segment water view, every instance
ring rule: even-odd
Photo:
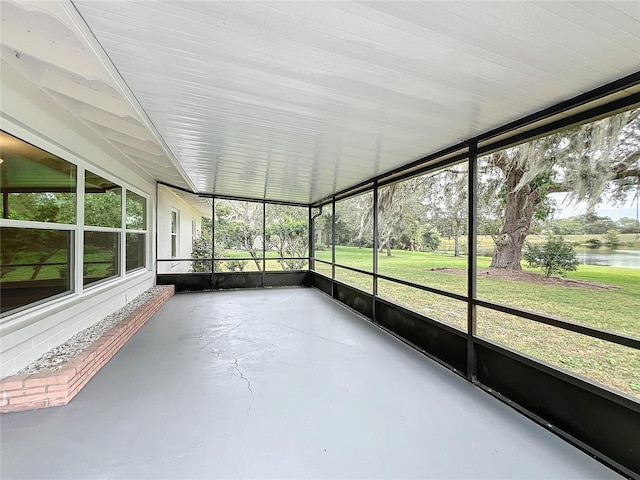
[[[575,252],[580,264],[587,265],[608,266],[625,268],[640,269],[640,249],[636,250],[632,249],[614,249],[606,247],[595,248],[595,249],[584,247],[576,247]],[[479,249],[477,255],[491,257],[493,253],[493,249]]]
[[[640,269],[640,250],[622,249],[614,249],[602,247],[601,248],[593,249],[586,248],[576,249],[576,255],[581,264],[588,265],[593,265],[619,267]]]

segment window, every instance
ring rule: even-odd
[[[145,247],[146,243],[146,235],[143,233],[134,233],[126,232],[126,270],[127,272],[144,267],[145,265],[145,256],[146,251]]]
[[[101,227],[120,228],[122,225],[122,188],[114,183],[99,176],[89,171],[85,171],[85,200],[84,211],[85,225]]]
[[[119,232],[87,231],[84,234],[83,278],[83,285],[87,286],[119,275],[120,271],[119,252]]]
[[[51,298],[74,292],[73,275],[73,241],[76,218],[76,189],[77,167],[70,163],[4,132],[0,131],[0,149],[3,161],[0,165],[2,225],[0,229],[0,294],[2,298],[1,314],[8,314]],[[51,224],[51,228],[44,228],[31,222],[45,222]]]
[[[172,210],[171,213],[171,258],[176,258],[178,255],[178,248],[179,214],[177,210]]]
[[[135,230],[146,230],[146,199],[142,196],[128,190],[126,191],[126,227],[128,231],[130,229]]]
[[[120,230],[122,226],[122,187],[88,170],[85,173],[85,194],[84,215],[85,221],[83,267],[83,285],[88,286],[120,275]],[[101,227],[99,230],[93,227]]]
[[[14,220],[47,222],[63,224],[74,224],[76,220],[76,186],[77,170],[76,166],[47,152],[25,142],[0,130],[0,149],[2,153],[2,165],[0,163],[2,195],[2,218]]]
[[[0,281],[2,301],[1,306],[2,313],[7,312],[40,302],[46,299],[73,292],[72,259],[72,232],[68,230],[36,229],[26,228],[3,227],[0,236],[0,250],[1,254]]]
[[[212,200],[207,198],[163,185],[158,185],[158,221],[157,270],[159,274],[169,273],[173,274],[195,272],[201,273],[211,272],[213,252],[212,233]],[[192,259],[204,259],[196,261]]]
[[[126,213],[125,256],[126,260],[125,265],[126,273],[146,266],[146,241],[147,237],[146,232],[147,219],[146,214],[146,199],[142,196],[128,190],[126,192]]]
[[[0,149],[2,156],[0,163],[1,192],[0,199],[0,277],[1,313],[3,317],[55,298],[75,292],[82,293],[84,288],[121,276],[124,268],[128,272],[145,266],[147,251],[147,200],[141,195],[124,190],[121,185],[27,143],[0,130]],[[84,180],[84,202],[78,203],[78,177]],[[75,262],[78,246],[83,248],[82,258]],[[82,270],[82,281],[75,281]]]

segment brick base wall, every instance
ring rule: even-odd
[[[14,412],[67,404],[86,384],[153,315],[174,295],[174,286],[163,286],[161,291],[104,334],[100,338],[58,370],[54,371],[9,376],[0,381],[0,413]]]

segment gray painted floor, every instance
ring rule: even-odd
[[[457,376],[374,327],[314,289],[300,288],[184,294],[175,296],[87,385],[68,406],[1,416],[1,479],[21,478],[156,478],[325,478],[550,479],[621,478],[612,471]]]

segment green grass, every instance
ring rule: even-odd
[[[640,338],[640,322],[638,316],[640,293],[640,270],[610,267],[581,265],[577,272],[571,272],[568,278],[610,285],[615,289],[600,290],[519,282],[479,276],[477,289],[478,298],[552,316],[568,321]],[[483,308],[478,310],[478,335],[568,371],[591,379],[622,392],[640,398],[640,354],[637,350]],[[378,273],[465,295],[466,291],[466,275],[434,270],[440,268],[467,270],[467,258],[438,253],[394,251],[391,257],[380,254]],[[466,331],[466,303],[386,281],[379,281],[379,296]],[[372,249],[338,246],[336,250],[337,263],[370,271],[372,263]],[[338,269],[337,279],[371,292],[372,280],[370,276]],[[315,252],[318,259],[331,261],[331,250]],[[478,270],[490,265],[490,257],[478,257]],[[330,276],[330,266],[317,263],[317,270]]]
[[[98,252],[96,253],[86,254],[84,260],[88,267],[85,273],[87,277],[96,278],[104,278],[113,275],[112,263],[90,263],[93,262],[113,262],[113,255],[108,252]],[[66,265],[47,265],[50,264],[64,264],[67,260],[67,255],[66,251],[61,251],[48,258],[33,280],[52,280],[61,279],[66,269]],[[24,266],[11,268],[2,278],[2,282],[25,282],[30,280],[35,271],[35,266]],[[17,257],[14,262],[16,264],[38,264],[40,260],[36,254],[25,253]]]
[[[282,267],[277,260],[279,257],[278,253],[274,251],[266,251],[266,271],[283,271]],[[239,259],[241,258],[248,259],[252,258],[249,252],[241,250],[224,250],[224,258],[231,259]],[[244,272],[255,272],[260,271],[254,260],[245,260]],[[223,272],[229,271],[227,261],[219,261],[219,264]],[[304,261],[303,269],[308,267],[308,263]],[[259,258],[260,268],[262,268],[262,258]]]
[[[34,266],[26,266],[22,267],[17,267],[9,268],[7,273],[2,278],[2,282],[21,282],[30,280],[34,272]],[[60,271],[65,268],[63,265],[45,265],[40,270],[34,280],[44,280],[61,279]],[[19,255],[15,258],[13,263],[18,264],[39,264],[39,258],[37,254],[28,253],[24,253]],[[47,259],[47,263],[66,263],[67,259],[66,251],[60,251]]]

